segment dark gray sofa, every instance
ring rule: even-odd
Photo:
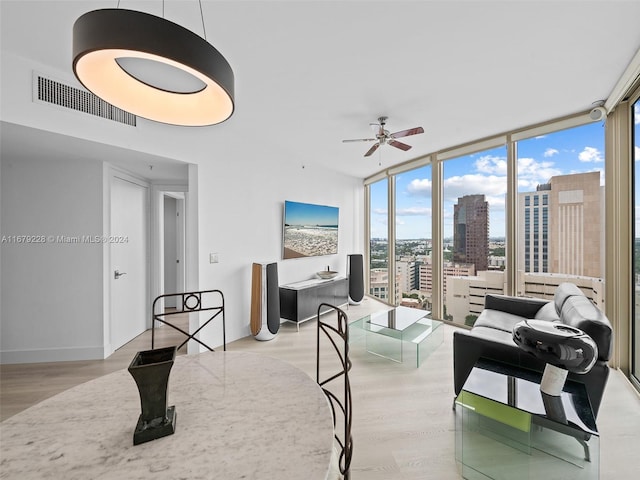
[[[454,357],[454,382],[455,394],[458,395],[477,360],[482,357],[542,372],[546,364],[534,356],[521,350],[512,339],[513,326],[524,319],[547,320],[553,322],[560,322],[582,330],[592,337],[598,348],[598,359],[592,369],[586,374],[569,373],[568,379],[583,383],[586,387],[596,418],[598,412],[609,373],[608,361],[612,350],[612,328],[608,319],[581,291],[577,286],[571,283],[563,283],[557,287],[553,301],[540,299],[488,294],[485,299],[485,308],[476,321],[471,330],[456,330],[453,337]]]

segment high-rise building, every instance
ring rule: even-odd
[[[488,269],[489,243],[488,235],[489,231],[489,207],[484,195],[468,195],[458,198],[458,202],[454,207],[454,236],[453,263],[475,264],[475,271],[483,271]]]
[[[402,258],[396,261],[396,267],[400,294],[406,293],[409,294],[414,288],[416,274],[415,267],[415,261],[410,258]]]
[[[599,172],[583,173],[555,176],[546,184],[539,185],[535,192],[519,193],[519,214],[521,219],[519,231],[521,250],[519,261],[519,269],[528,273],[556,273],[601,278],[603,274],[602,265],[602,220],[603,196]]]
[[[538,185],[535,192],[519,193],[519,210],[522,221],[520,231],[523,249],[521,251],[521,264],[524,272],[549,272],[549,210],[551,191],[551,183]]]

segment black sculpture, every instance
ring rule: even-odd
[[[142,411],[140,415],[134,432],[133,443],[135,445],[173,434],[175,430],[176,417],[175,406],[167,407],[167,392],[169,375],[175,359],[177,346],[138,352],[128,368],[136,383],[139,391]]]
[[[560,394],[568,371],[580,374],[589,372],[597,360],[598,352],[597,347],[593,339],[581,330],[564,324],[539,320],[524,320],[516,324],[513,329],[513,341],[522,349],[547,363],[541,383],[541,390],[545,393],[556,396]]]

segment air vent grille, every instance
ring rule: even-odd
[[[132,126],[136,126],[136,116],[112,105],[106,102],[90,92],[76,88],[42,76],[37,75],[37,100],[68,108],[128,125]]]

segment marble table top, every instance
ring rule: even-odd
[[[307,374],[287,363],[264,355],[240,352],[209,352],[196,355],[178,356],[170,373],[168,403],[176,407],[177,420],[175,434],[133,447],[133,434],[140,411],[140,399],[134,380],[126,369],[93,380],[56,395],[0,423],[0,477],[4,479],[168,479],[266,479],[325,479],[328,472],[333,442],[333,427],[328,402],[318,385]]]

